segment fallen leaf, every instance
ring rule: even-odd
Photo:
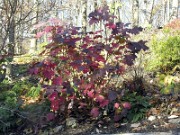
[[[160,110],[159,110],[156,108],[152,108],[151,107],[150,112],[152,115],[156,115],[160,114]]]

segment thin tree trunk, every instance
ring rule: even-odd
[[[131,12],[132,16],[132,24],[134,27],[135,23],[134,11],[135,12],[134,0],[132,0],[132,14]]]
[[[87,0],[83,0],[82,4],[83,8],[83,19],[82,23],[83,27],[84,30],[83,30],[85,34],[87,31],[87,7],[88,1]]]
[[[94,9],[97,9],[98,5],[97,0],[94,0]],[[93,24],[93,31],[96,31],[96,24]]]
[[[137,8],[137,24],[135,25],[139,25],[139,11],[140,5],[139,0],[136,0]]]
[[[30,48],[29,52],[30,54],[36,52],[37,51],[37,47],[38,41],[35,37],[36,33],[37,35],[37,30],[33,30],[32,34],[33,38],[31,39]],[[39,7],[38,0],[34,0],[34,4],[36,5],[35,9],[36,7],[35,13],[33,13],[33,17],[34,15],[35,17],[32,21],[33,25],[34,23],[37,24],[38,23],[39,9]]]
[[[138,0],[133,0],[132,7],[132,25],[134,26],[138,25],[138,21],[139,17],[138,16],[139,8],[139,4]]]
[[[121,10],[120,12],[121,7],[118,7],[118,21],[121,22]],[[122,1],[120,0],[119,1],[122,5]]]
[[[13,57],[14,53],[15,39],[15,23],[14,16],[12,16],[12,18],[10,22],[8,37],[9,41],[8,48],[8,60],[6,64],[6,74],[5,78],[9,80],[10,81],[12,81],[12,64],[11,64]]]
[[[155,4],[155,0],[153,0],[151,11],[149,20],[149,24],[152,24],[153,20],[153,13]]]
[[[180,7],[179,9],[180,5],[180,0],[178,0],[177,13],[177,18],[179,18],[180,16],[179,12],[180,14]]]
[[[36,8],[37,6],[36,15],[35,21],[36,23],[37,24],[39,20],[38,16],[39,18],[39,4],[38,0],[36,0],[37,3]],[[37,51],[38,40],[36,38],[35,40],[35,49],[34,47],[35,51]],[[36,29],[35,34],[37,34],[37,30]]]
[[[167,24],[170,20],[170,2],[171,1],[167,0],[167,10],[166,14],[167,20]]]

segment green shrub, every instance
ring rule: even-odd
[[[4,80],[4,81],[0,83],[0,87],[2,88],[0,92],[1,92],[0,95],[0,134],[2,133],[6,133],[11,130],[14,129],[22,124],[22,122],[25,122],[25,120],[22,113],[24,109],[22,107],[23,102],[20,102],[19,98],[23,95],[28,96],[26,95],[34,97],[38,96],[41,88],[40,86],[34,87],[32,83],[30,83],[27,81],[21,81],[15,82],[11,84],[11,87],[9,87],[10,85],[8,81]],[[19,114],[21,115],[18,115]]]
[[[27,91],[34,85],[26,81],[17,81],[19,82],[15,82],[14,85],[11,90],[15,92],[17,93],[15,94],[21,95],[27,92]]]
[[[177,76],[166,74],[168,75],[164,74],[157,74],[156,79],[157,77],[157,84],[160,89],[161,94],[166,94],[164,95],[169,94],[176,94],[180,93],[180,82],[179,84],[180,80],[178,76]]]
[[[2,93],[1,91],[0,97],[0,101],[2,101],[6,100],[7,97],[16,97],[16,93],[13,91],[3,91]]]
[[[158,39],[156,36],[153,40],[151,49],[152,49],[153,56],[154,58],[149,61],[148,69],[153,70],[157,69],[163,71],[171,71],[176,65],[180,63],[180,36],[176,35],[172,36],[165,37],[165,35],[162,39]]]
[[[39,84],[38,86],[34,86],[30,88],[31,89],[27,92],[26,96],[36,98],[34,97],[38,97],[40,95],[41,87]]]
[[[128,121],[135,122],[136,122],[146,117],[145,116],[145,115],[149,108],[150,108],[149,99],[146,97],[141,96],[134,92],[135,93],[129,93],[122,99],[125,101],[127,101],[131,103],[131,108],[127,115],[127,117]]]
[[[0,122],[1,123],[0,126],[0,133],[3,132],[9,131],[8,130],[8,129],[16,125],[16,121],[17,119],[14,113],[15,110],[18,109],[19,104],[18,104],[17,100],[18,98],[15,92],[11,90],[7,90],[9,91],[3,91],[0,95]]]

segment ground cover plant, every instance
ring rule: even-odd
[[[100,23],[104,25],[104,30],[84,32],[84,28],[79,28],[72,26],[61,25],[61,22],[57,20],[51,20],[44,26],[38,26],[42,31],[37,34],[37,37],[41,37],[43,34],[47,34],[51,42],[46,45],[45,49],[40,55],[48,56],[44,60],[33,64],[33,67],[29,70],[34,74],[41,78],[41,82],[42,86],[45,90],[47,97],[51,104],[51,109],[55,116],[49,115],[49,120],[53,119],[57,116],[61,115],[68,117],[71,113],[87,111],[87,114],[93,117],[101,117],[103,111],[108,111],[108,107],[112,105],[114,110],[114,120],[117,121],[126,116],[124,112],[131,109],[131,104],[128,102],[122,102],[121,99],[124,96],[123,91],[119,90],[113,83],[113,76],[120,76],[125,72],[127,67],[132,66],[137,53],[142,49],[145,50],[149,49],[145,45],[145,41],[132,42],[130,39],[130,34],[138,34],[142,29],[138,27],[128,28],[128,24],[124,24],[120,22],[115,23],[113,21],[115,17],[109,13],[109,8],[105,6],[105,7],[97,9],[89,14],[89,25],[99,25]]]
[[[131,110],[127,113],[127,119],[132,122],[136,122],[140,120],[141,120],[146,117],[146,114],[148,110],[151,106],[149,102],[149,101],[148,97],[144,97],[139,95],[135,92],[133,93],[127,93],[127,95],[122,99],[129,102],[130,102],[131,106]]]
[[[15,132],[19,134],[20,131],[21,133],[23,129],[29,126],[38,126],[39,122],[38,122],[41,117],[43,118],[49,111],[49,104],[45,101],[47,100],[39,102],[40,96],[39,98],[40,94],[41,87],[37,86],[33,83],[27,80],[21,81],[17,81],[13,82],[10,84],[8,80],[4,80],[4,81],[0,83],[1,92],[0,97],[0,114],[1,112],[0,119],[1,124],[0,127],[0,133],[3,134],[8,134],[11,132]]]

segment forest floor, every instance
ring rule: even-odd
[[[61,125],[59,128],[61,127],[61,131],[60,134],[63,135],[76,135],[105,134],[127,133],[135,133],[164,132],[172,132],[172,134],[176,135],[180,134],[180,105],[179,100],[180,102],[180,96],[178,95],[177,95],[173,97],[166,96],[162,97],[157,95],[156,96],[153,100],[158,102],[158,106],[157,104],[155,108],[152,108],[149,110],[146,118],[138,122],[134,123],[125,123],[121,122],[117,123],[112,122],[112,120],[106,121],[108,120],[100,121],[95,121],[91,123],[89,122],[85,122],[81,124],[77,124],[77,127],[73,128],[70,127],[64,128]]]

